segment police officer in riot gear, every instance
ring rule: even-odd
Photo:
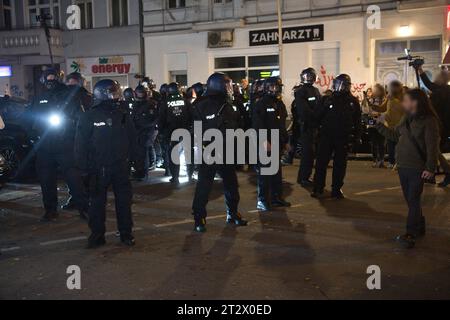
[[[136,139],[135,128],[126,108],[122,106],[120,86],[117,81],[106,79],[98,82],[94,88],[94,107],[82,116],[78,126],[75,147],[78,167],[91,179],[91,205],[89,209],[89,226],[91,230],[91,234],[88,240],[88,248],[94,248],[105,244],[105,224],[107,195],[108,187],[112,186],[115,197],[115,204],[118,228],[120,235],[121,242],[129,246],[134,245],[134,238],[132,234],[132,216],[131,212],[132,188],[129,178],[129,161],[134,159],[134,154]]]
[[[131,88],[126,88],[123,92],[123,97],[125,102],[128,106],[131,110],[133,106],[134,101],[135,103],[135,99],[134,90]]]
[[[73,72],[66,76],[66,85],[68,90],[68,94],[66,98],[69,102],[68,103],[70,109],[75,110],[79,109],[84,112],[90,109],[92,105],[93,100],[92,95],[89,91],[84,88],[84,79],[82,75],[78,72]],[[69,192],[70,195],[67,201],[62,207],[63,210],[72,210],[76,209],[76,205],[71,194],[70,187]]]
[[[77,122],[82,112],[80,104],[74,103],[70,98],[70,92],[66,86],[60,82],[58,71],[53,68],[49,68],[44,71],[41,79],[45,87],[44,92],[33,101],[31,110],[34,118],[32,127],[34,134],[40,139],[36,145],[36,168],[41,187],[45,212],[42,221],[50,221],[57,218],[57,207],[58,203],[57,190],[57,174],[59,169],[63,175],[71,193],[74,207],[78,209],[82,218],[85,218],[88,204],[82,181],[81,173],[75,165],[74,156],[74,142]]]
[[[199,168],[198,179],[193,202],[193,212],[195,223],[194,231],[199,232],[206,232],[206,219],[207,213],[206,208],[209,196],[216,173],[219,173],[223,180],[225,201],[227,209],[227,223],[239,226],[243,226],[247,225],[247,221],[243,220],[238,210],[238,206],[240,198],[238,188],[238,182],[234,164],[221,164],[217,163],[207,164],[203,162]],[[206,96],[199,100],[196,104],[193,117],[195,121],[201,121],[203,130],[214,129],[219,129],[225,137],[225,129],[237,129],[236,119],[233,108],[231,104],[232,96],[231,80],[222,73],[215,73],[209,77],[207,83]],[[223,150],[227,150],[226,145]]]
[[[168,153],[169,146],[168,146],[166,137],[164,135],[165,129],[161,126],[164,124],[159,121],[158,123],[159,133],[157,137],[156,144],[156,150],[158,161],[160,165],[156,167],[161,167],[165,169],[165,176],[170,176],[169,164]],[[160,93],[161,97],[158,103],[158,111],[161,112],[161,110],[165,108],[166,104],[167,96],[168,84],[165,83],[160,86]]]
[[[253,110],[253,115],[252,119],[253,127],[256,131],[263,129],[268,130],[267,137],[267,141],[261,142],[269,154],[273,148],[279,148],[281,154],[288,144],[288,136],[286,126],[287,111],[282,99],[282,83],[280,77],[270,77],[264,81],[264,95],[257,102]],[[283,199],[282,184],[282,167],[280,161],[278,172],[273,175],[263,175],[260,170],[264,165],[259,162],[257,170],[257,209],[261,211],[270,211],[271,207],[289,207],[291,204]],[[279,130],[279,141],[271,141],[271,130]]]
[[[321,103],[321,96],[319,90],[313,86],[317,79],[316,71],[312,68],[307,68],[302,71],[300,76],[301,80],[301,85],[295,92],[295,108],[297,125],[299,130],[300,142],[302,146],[302,151],[300,164],[297,181],[304,187],[312,187],[313,183],[310,179],[314,165],[315,153],[314,151],[316,142],[317,130],[317,123],[314,117],[314,112],[319,104]]]
[[[152,153],[153,160],[155,158],[154,153],[154,143],[157,133],[158,112],[157,103],[155,100],[148,96],[148,91],[144,86],[140,85],[135,88],[135,100],[131,105],[131,115],[136,131],[137,135],[136,156],[134,164],[134,178],[140,181],[147,179],[150,163],[150,153]]]
[[[160,111],[160,126],[164,132],[163,134],[166,140],[166,143],[169,147],[167,153],[167,158],[169,162],[170,170],[172,177],[170,181],[174,184],[179,184],[179,174],[180,168],[179,161],[179,153],[177,152],[173,153],[172,150],[178,145],[180,141],[171,141],[172,132],[178,129],[190,129],[191,115],[187,106],[181,94],[177,83],[173,82],[168,85],[166,103],[162,107]],[[177,156],[178,159],[172,159],[173,156]],[[184,150],[184,152],[191,152],[191,150]]]
[[[318,198],[323,196],[326,179],[327,166],[332,156],[333,158],[333,166],[332,197],[341,200],[344,196],[341,190],[343,185],[346,172],[348,151],[351,146],[359,142],[362,130],[361,125],[361,109],[358,99],[351,94],[351,78],[346,74],[341,74],[334,79],[332,87],[333,89],[331,96],[325,97],[315,112],[317,116],[319,127],[318,149],[314,182],[314,189],[312,196]]]

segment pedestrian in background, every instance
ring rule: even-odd
[[[384,119],[388,128],[393,129],[397,127],[403,117],[404,113],[402,106],[402,101],[404,90],[401,82],[393,79],[390,83],[388,87],[388,94],[386,98],[381,105],[371,104],[370,106],[374,111],[378,112],[383,113],[382,119]],[[396,156],[395,154],[396,142],[388,138],[387,141],[388,159],[389,161],[388,168],[394,168],[396,163]]]
[[[385,125],[382,118],[379,119],[376,127],[387,139],[397,142],[396,147],[397,162],[398,172],[404,196],[408,206],[408,213],[406,234],[398,236],[396,239],[403,247],[408,248],[414,247],[416,239],[425,234],[425,219],[422,212],[421,199],[423,191],[424,183],[427,180],[433,179],[438,161],[440,136],[439,135],[439,122],[427,96],[421,89],[410,89],[405,95],[402,104],[405,115],[397,127],[392,128]]]

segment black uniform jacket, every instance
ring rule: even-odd
[[[79,122],[75,142],[75,154],[77,166],[84,172],[91,172],[103,167],[125,164],[130,160],[134,160],[136,141],[136,134],[134,125],[125,109],[121,107],[116,103],[103,102],[93,108],[82,116]]]
[[[317,126],[317,122],[314,116],[314,111],[321,102],[321,96],[319,90],[315,87],[311,85],[302,85],[296,90],[295,95],[295,113],[296,111],[295,119],[299,122],[297,123],[303,131],[313,128]]]
[[[270,143],[271,132],[269,132],[273,129],[279,129],[280,144],[280,148],[288,142],[288,135],[286,127],[287,112],[286,107],[282,100],[274,97],[268,96],[264,96],[256,103],[253,110],[252,123],[252,127],[257,130],[262,129],[268,129],[268,139]]]
[[[137,132],[137,135],[155,128],[157,124],[158,120],[158,110],[157,101],[152,99],[142,101],[137,101],[132,104],[131,115],[133,121]]]
[[[343,139],[349,142],[353,142],[350,140],[356,140],[360,138],[362,129],[361,120],[361,108],[358,99],[349,93],[335,93],[328,97],[325,97],[316,112],[320,128],[320,133],[338,139]]]

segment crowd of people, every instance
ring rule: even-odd
[[[126,245],[134,245],[135,241],[132,232],[132,186],[130,180],[147,181],[152,168],[163,167],[172,184],[179,185],[180,167],[176,152],[172,152],[182,139],[172,141],[172,133],[178,129],[191,130],[195,121],[201,122],[203,130],[217,129],[224,133],[228,129],[278,130],[277,141],[272,141],[269,133],[266,140],[259,144],[269,153],[278,148],[285,164],[291,163],[296,153],[296,146],[301,144],[301,157],[297,181],[302,186],[311,190],[311,196],[320,199],[324,198],[328,163],[333,160],[331,198],[340,199],[345,197],[342,189],[346,173],[348,153],[360,143],[364,118],[368,127],[372,145],[375,168],[385,168],[385,149],[388,153],[388,167],[398,171],[405,198],[409,208],[406,233],[396,238],[402,245],[410,248],[425,231],[425,222],[420,203],[424,182],[433,182],[439,165],[446,174],[440,186],[444,187],[450,184],[450,167],[439,149],[449,135],[450,86],[444,72],[433,82],[429,80],[423,70],[419,70],[424,83],[431,91],[431,102],[426,93],[419,89],[407,89],[398,81],[393,81],[386,87],[376,85],[365,93],[362,103],[351,93],[351,77],[345,73],[334,78],[331,92],[322,95],[315,86],[317,75],[313,68],[305,68],[300,74],[300,85],[294,88],[295,99],[291,107],[292,122],[291,131],[287,127],[288,112],[282,98],[283,85],[280,78],[272,77],[250,83],[235,84],[223,73],[213,73],[205,84],[197,83],[183,91],[177,83],[162,84],[158,92],[153,81],[144,77],[135,89],[128,88],[122,92],[118,82],[107,79],[96,82],[92,95],[84,88],[82,75],[78,73],[67,75],[65,85],[55,69],[47,68],[42,75],[43,93],[34,99],[31,108],[33,130],[39,139],[35,147],[37,173],[41,185],[45,212],[42,221],[50,221],[58,218],[57,173],[61,172],[69,188],[70,198],[62,209],[78,209],[81,217],[87,220],[91,231],[87,247],[94,248],[105,244],[105,211],[108,187],[113,187],[120,240]],[[198,164],[188,163],[186,172],[190,181],[197,171],[197,182],[192,206],[195,232],[206,232],[207,203],[214,179],[218,174],[223,182],[227,217],[225,222],[239,226],[247,225],[238,209],[240,196],[236,172],[243,166],[235,164],[205,163]],[[289,207],[290,203],[284,199],[282,184],[282,164],[273,175],[263,175],[261,169],[267,165],[258,160],[257,164],[249,164],[249,169],[257,173],[257,210],[267,212],[276,207]],[[199,148],[206,148],[209,142],[204,142]],[[192,149],[184,153],[195,153]]]

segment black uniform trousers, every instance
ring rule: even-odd
[[[344,184],[344,179],[346,174],[348,150],[348,140],[342,137],[335,137],[324,134],[319,137],[318,151],[317,154],[315,175],[314,180],[316,190],[324,190],[326,183],[327,167],[332,157],[333,159],[332,189],[332,191],[339,191]]]
[[[233,215],[238,213],[238,206],[240,198],[238,187],[238,181],[234,165],[216,164],[211,165],[203,164],[199,166],[198,178],[193,203],[193,214],[196,219],[206,218],[207,214],[206,208],[208,201],[209,195],[211,191],[216,173],[219,173],[223,181],[224,196],[228,214]]]
[[[422,172],[421,170],[405,168],[398,168],[398,172],[403,193],[403,194],[408,206],[407,229],[407,233],[415,236],[419,235],[421,231],[425,228],[425,220],[422,214],[421,199],[423,191],[424,185],[424,181],[421,176]]]
[[[81,173],[76,167],[74,161],[74,156],[72,150],[62,150],[58,152],[52,152],[43,148],[37,150],[36,166],[37,174],[41,187],[44,207],[47,212],[56,212],[58,205],[57,184],[58,168],[62,174],[64,179],[68,186],[76,208],[80,210],[87,210],[88,202],[82,178]]]
[[[297,181],[299,182],[309,180],[312,174],[314,164],[315,156],[315,134],[316,130],[312,129],[303,130],[300,136],[300,140],[302,147],[302,151]]]
[[[282,166],[280,161],[279,165],[279,169],[276,174],[272,175],[261,175],[261,168],[265,166],[258,163],[257,174],[257,195],[258,201],[261,201],[265,203],[270,203],[270,198],[271,200],[278,199],[282,199]]]
[[[153,147],[155,136],[155,128],[148,128],[150,129],[140,132],[137,138],[136,151],[136,157],[135,164],[136,175],[140,177],[147,177],[150,164],[150,154],[149,150]]]
[[[89,209],[89,226],[92,232],[98,234],[105,234],[105,228],[107,194],[109,186],[112,186],[115,198],[115,207],[118,229],[121,235],[127,234],[131,234],[133,225],[131,209],[132,199],[132,187],[129,178],[129,168],[128,163],[119,163],[114,165],[100,168],[95,173],[90,176],[91,180],[91,205]]]

